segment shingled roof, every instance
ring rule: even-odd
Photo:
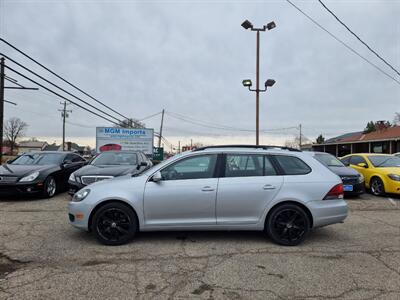
[[[377,141],[396,140],[400,140],[400,126],[396,126],[387,128],[368,133],[357,132],[343,135],[338,137],[327,140],[324,144],[331,144],[350,143],[354,142],[361,143],[359,142]]]

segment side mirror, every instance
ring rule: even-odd
[[[66,160],[62,163],[62,167],[66,167],[72,164],[72,160]]]
[[[141,163],[137,165],[137,167],[138,171],[141,167],[147,167],[148,166],[147,162],[143,162],[143,160]]]
[[[151,180],[154,182],[158,182],[162,180],[162,176],[160,171],[156,172],[152,177]]]
[[[368,165],[365,163],[358,163],[357,166],[360,167],[364,168],[368,168]]]

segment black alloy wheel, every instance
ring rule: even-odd
[[[376,196],[381,196],[385,195],[385,191],[384,184],[380,178],[376,177],[373,177],[370,184],[371,192],[372,194]]]
[[[289,246],[294,246],[299,244],[305,239],[308,234],[310,230],[310,222],[309,218],[305,212],[300,206],[293,204],[285,204],[280,206],[279,206],[272,211],[267,221],[266,225],[266,229],[267,233],[272,240],[277,243],[282,245]]]
[[[116,202],[114,203],[109,203],[97,210],[93,218],[92,229],[97,239],[102,243],[106,245],[120,245],[129,242],[134,236],[138,227],[137,219],[131,208],[124,204]]]
[[[48,176],[45,181],[43,185],[43,196],[47,198],[51,198],[52,197],[56,194],[57,190],[57,184],[55,178],[51,176]]]

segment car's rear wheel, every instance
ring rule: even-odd
[[[371,179],[370,187],[371,189],[371,193],[376,196],[381,196],[385,195],[385,191],[384,184],[380,178],[376,177],[375,177]]]
[[[56,193],[57,189],[57,184],[55,178],[52,176],[48,176],[45,181],[43,187],[43,191],[44,197],[49,198],[53,197]]]
[[[310,221],[308,216],[304,210],[300,206],[293,204],[284,204],[273,209],[266,223],[266,230],[269,237],[275,242],[282,245],[290,246],[294,246],[299,244],[305,239],[308,234],[310,230]]]
[[[137,219],[132,209],[124,204],[115,202],[113,203],[108,203],[97,210],[93,218],[92,229],[97,239],[102,243],[106,245],[119,245],[127,243],[134,237],[138,227]]]

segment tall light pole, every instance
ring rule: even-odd
[[[259,43],[260,37],[260,32],[263,31],[270,30],[276,27],[276,24],[273,22],[271,22],[261,28],[254,28],[251,22],[246,20],[240,25],[246,30],[250,29],[252,31],[256,31],[256,89],[251,89],[252,83],[250,79],[243,80],[242,84],[250,90],[256,92],[256,145],[259,145],[259,93],[266,91],[268,86],[275,84],[275,80],[269,78],[265,83],[265,89],[260,90],[259,81],[259,59],[260,41]]]

